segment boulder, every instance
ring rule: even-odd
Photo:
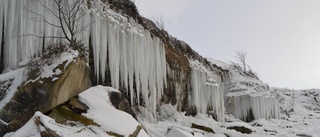
[[[109,96],[110,101],[115,108],[122,111],[127,113],[129,114],[136,119],[137,119],[136,115],[132,109],[130,105],[128,100],[121,94],[123,93],[117,92],[111,92],[110,91]]]
[[[18,86],[17,90],[11,99],[0,111],[0,118],[3,122],[0,122],[0,136],[4,135],[5,133],[10,131],[14,131],[19,128],[27,122],[32,116],[36,111],[40,111],[44,113],[61,104],[89,88],[91,85],[90,77],[89,76],[90,72],[90,68],[83,59],[78,58],[73,61],[66,67],[64,62],[54,69],[59,69],[62,71],[59,75],[52,77],[44,78],[40,78],[34,81],[30,81],[25,83]]]

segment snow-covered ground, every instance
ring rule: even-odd
[[[174,107],[170,105],[161,106],[159,117],[166,117],[166,119],[162,119],[156,123],[145,122],[142,117],[141,123],[147,128],[149,135],[159,137],[184,136],[211,137],[222,136],[239,137],[243,136],[256,137],[266,136],[287,137],[320,137],[320,107],[319,98],[320,90],[298,90],[278,89],[272,89],[272,91],[276,93],[280,101],[280,106],[282,111],[280,119],[272,119],[268,120],[261,118],[248,123],[243,122],[240,120],[235,118],[231,115],[226,116],[226,122],[223,123],[213,120],[210,116],[199,114],[194,117],[185,116],[184,113],[175,111]],[[241,127],[242,126],[252,130],[252,134],[243,134],[227,128],[235,126]],[[205,126],[211,128],[215,133],[215,134],[194,128],[192,128],[192,123]]]
[[[280,105],[282,109],[281,118],[268,120],[260,118],[249,123],[242,122],[241,120],[235,118],[231,115],[226,116],[226,122],[223,123],[215,121],[212,117],[198,113],[195,117],[185,116],[185,112],[179,112],[175,110],[174,106],[167,104],[160,107],[158,114],[158,122],[154,123],[150,122],[144,117],[138,117],[139,121],[143,126],[150,136],[159,137],[186,137],[190,136],[203,137],[221,137],[225,136],[236,137],[247,136],[251,137],[264,136],[289,137],[299,136],[306,137],[316,137],[320,136],[320,111],[319,96],[320,90],[299,90],[299,91],[284,89],[273,89],[272,91],[276,93],[280,100]],[[69,121],[69,123],[74,123],[75,126],[65,125],[57,123],[51,118],[39,112],[35,113],[34,117],[24,126],[16,132],[7,134],[6,137],[35,136],[40,136],[40,132],[49,128],[54,131],[59,135],[64,136],[108,136],[105,132],[111,131],[128,136],[133,133],[137,126],[140,125],[131,115],[116,109],[111,105],[108,94],[110,91],[117,92],[114,88],[98,86],[89,89],[85,92],[81,93],[79,97],[82,102],[89,106],[88,112],[83,114],[85,116],[91,119],[101,126],[85,126],[75,121]],[[244,134],[228,128],[231,127],[244,127],[252,130],[252,134]],[[192,124],[199,125],[212,129],[213,132],[208,132],[192,126]],[[139,136],[148,136],[144,130],[141,130]],[[40,126],[36,125],[37,116],[41,122]],[[290,112],[286,112],[285,110],[290,110]]]

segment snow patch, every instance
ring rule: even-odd
[[[95,87],[90,88],[79,95],[79,100],[84,103],[89,107],[89,110],[84,114],[83,115],[91,119],[95,122],[100,125],[102,129],[106,131],[110,131],[123,135],[128,136],[134,132],[137,128],[138,125],[140,125],[132,116],[113,107],[109,99],[109,93],[114,91],[119,92],[119,91],[110,87],[97,86]],[[144,130],[142,130],[138,133],[142,136],[147,135]]]

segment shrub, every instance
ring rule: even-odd
[[[42,71],[42,66],[46,65],[51,65],[54,60],[60,56],[58,55],[64,52],[68,52],[70,49],[78,51],[79,55],[78,57],[83,59],[87,61],[87,55],[88,51],[86,47],[80,42],[77,42],[77,43],[73,45],[69,45],[62,43],[57,43],[49,42],[49,44],[42,54],[38,57],[34,58],[32,56],[29,60],[29,64],[27,66],[26,73],[27,75],[27,79],[35,79],[40,76],[40,75]]]

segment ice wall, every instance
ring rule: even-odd
[[[53,9],[53,0],[0,0],[0,32],[5,32],[4,33],[4,45],[3,49],[1,48],[4,52],[4,59],[3,66],[8,70],[17,68],[18,63],[27,59],[34,56],[38,56],[48,44],[48,41],[59,42],[63,42],[65,39],[52,39],[55,37],[62,37],[64,36],[61,29],[54,26],[59,24],[58,18],[53,16],[53,14],[57,14],[57,10],[50,11],[49,9]],[[84,16],[82,20],[84,19],[89,16]],[[79,35],[84,35],[88,33],[84,33]],[[0,33],[1,37],[3,33]],[[1,27],[4,26],[4,28]],[[1,38],[0,41],[1,44]]]
[[[201,113],[206,114],[210,111],[214,111],[213,112],[216,116],[217,120],[223,122],[224,120],[225,107],[224,106],[224,90],[220,87],[223,87],[221,83],[217,81],[218,77],[211,71],[207,70],[207,68],[202,66],[198,61],[190,61],[192,70],[191,71],[191,90],[188,97],[189,97],[189,105],[191,106],[195,106],[197,111],[197,112]]]
[[[245,121],[250,121],[254,119],[263,118],[269,119],[273,118],[277,119],[280,118],[280,114],[279,103],[278,99],[274,97],[270,97],[269,95],[241,95],[237,96],[227,97],[227,102],[232,104],[232,108],[231,113],[237,118],[241,119]]]
[[[157,103],[160,99],[166,84],[166,69],[165,50],[159,38],[151,36],[150,33],[132,19],[116,13],[98,0],[94,0],[90,2],[90,10],[85,6],[81,7],[87,12],[80,20],[79,18],[78,27],[90,26],[77,36],[85,46],[89,46],[89,41],[90,37],[93,50],[94,66],[94,70],[98,80],[106,80],[106,72],[110,75],[112,87],[119,89],[119,87],[124,87],[126,92],[131,94],[131,103],[137,102],[140,106],[140,96],[144,98],[143,102],[146,107],[151,109],[155,113]],[[58,11],[52,0],[0,0],[0,25],[4,22],[4,30],[0,26],[0,32],[4,32],[4,48],[0,49],[4,51],[4,65],[6,70],[16,69],[19,63],[31,57],[37,56],[42,53],[43,49],[48,46],[48,41],[59,42],[66,42],[66,40],[57,37],[64,37],[61,28],[54,26],[59,24],[59,20],[56,16]],[[66,32],[68,36],[71,32]]]
[[[140,96],[144,97],[143,101],[145,106],[152,109],[155,112],[157,104],[162,96],[164,87],[166,84],[166,69],[165,50],[159,38],[155,37],[152,37],[150,33],[132,19],[128,19],[113,12],[107,9],[108,10],[91,10],[91,19],[95,22],[91,28],[91,35],[93,46],[95,70],[98,81],[101,76],[104,80],[105,73],[109,67],[112,87],[118,88],[123,86],[131,96],[131,103],[136,102],[140,105]],[[100,9],[100,6],[104,7],[104,5],[98,2],[94,5]],[[107,58],[109,61],[107,64]],[[135,86],[136,90],[133,90]]]

